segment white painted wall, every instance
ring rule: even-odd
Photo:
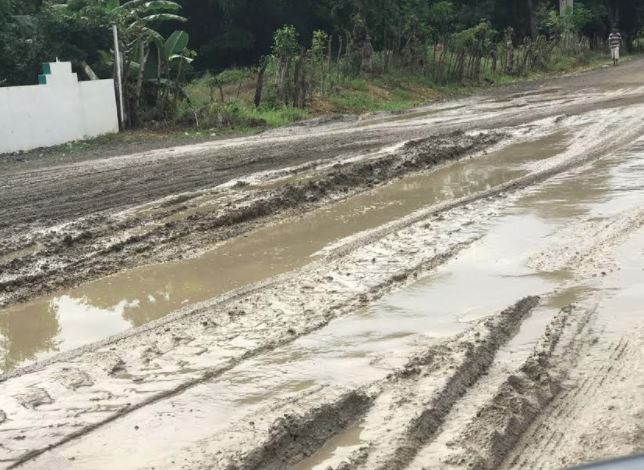
[[[47,84],[30,86],[10,87],[0,87],[0,153],[5,153],[57,145],[110,133],[116,133],[119,129],[113,80],[103,80],[80,82],[72,71],[70,62],[49,63],[51,74],[46,75]]]

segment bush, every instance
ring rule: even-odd
[[[257,109],[250,104],[242,101],[235,101],[224,103],[214,101],[201,107],[197,112],[200,127],[207,129],[215,128],[224,129],[269,128],[283,126],[307,118],[310,114],[302,109],[285,106],[273,107],[264,105]],[[183,114],[184,119],[190,119],[190,110],[184,109]]]

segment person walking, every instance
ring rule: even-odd
[[[620,57],[620,49],[622,42],[622,37],[620,33],[614,28],[609,36],[608,41],[611,52],[611,57],[614,66],[618,65]]]

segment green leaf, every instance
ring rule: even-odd
[[[166,60],[170,60],[170,57],[179,53],[183,51],[187,47],[189,40],[189,35],[184,31],[174,31],[170,36],[165,43],[164,53]]]
[[[121,8],[128,9],[134,9],[142,5],[147,1],[145,0],[130,0],[125,2],[125,3],[121,5]]]
[[[141,14],[148,14],[153,11],[178,11],[182,8],[180,4],[174,1],[168,0],[131,0],[122,5],[122,8]]]
[[[187,20],[186,18],[181,16],[168,13],[159,13],[146,16],[140,19],[142,20],[140,21],[149,22],[176,21],[182,22],[186,22]]]
[[[154,1],[149,1],[143,4],[144,8],[154,10],[159,10],[178,11],[182,8],[177,2],[166,0],[152,0]]]
[[[142,30],[143,33],[148,36],[153,43],[162,49],[164,46],[164,39],[162,35],[156,31],[150,28],[144,27]]]
[[[104,50],[99,50],[98,52],[100,64],[101,64],[105,66],[112,67],[113,65],[113,57],[112,53],[109,52]]]
[[[178,54],[173,54],[175,55],[171,55],[168,60],[171,61],[177,60],[177,59],[185,61],[187,63],[191,63],[195,60],[194,59]]]

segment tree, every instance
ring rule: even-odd
[[[275,31],[272,51],[273,57],[277,60],[278,66],[278,98],[287,104],[289,93],[289,74],[291,67],[292,60],[300,49],[298,34],[294,26],[290,25],[286,25]]]
[[[35,5],[33,1],[27,0],[23,2],[18,0],[0,0],[0,86],[22,85],[33,84],[39,72],[39,67],[43,57],[43,46],[42,35],[37,23],[37,17],[31,14]]]
[[[116,28],[118,32],[121,67],[116,67],[116,59],[114,63],[114,74],[118,82],[123,84],[124,105],[126,109],[121,111],[125,114],[127,124],[132,125],[137,123],[141,106],[141,96],[147,62],[149,57],[151,44],[155,44],[159,52],[156,57],[161,58],[161,52],[164,47],[164,39],[154,27],[167,21],[184,22],[185,18],[176,14],[182,8],[177,2],[169,0],[128,0],[121,4],[120,0],[92,0],[103,6],[107,14],[109,23]],[[116,77],[118,69],[121,71],[122,77]],[[157,68],[162,66],[160,59]]]
[[[567,14],[568,9],[573,10],[574,8],[574,0],[559,0],[559,8],[560,14]]]
[[[432,5],[428,13],[428,21],[433,41],[445,41],[446,37],[452,32],[453,32],[456,15],[456,11],[453,2],[443,0]]]

